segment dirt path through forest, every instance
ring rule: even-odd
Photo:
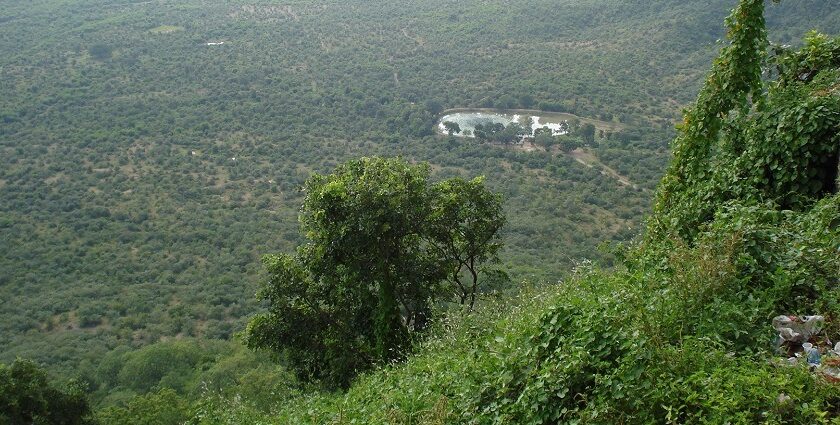
[[[556,147],[552,149],[552,153],[562,153],[576,160],[577,162],[590,168],[597,168],[604,175],[611,177],[621,184],[639,190],[639,186],[633,182],[627,177],[600,161],[595,154],[585,148],[578,148],[570,152],[562,152]],[[528,152],[540,150],[544,151],[545,149],[535,145],[531,142],[524,143],[515,145],[514,148]],[[643,192],[648,192],[648,189],[642,188]]]

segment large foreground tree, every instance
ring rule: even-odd
[[[81,385],[74,381],[64,385],[57,385],[50,381],[46,371],[32,361],[19,359],[10,365],[0,364],[0,424],[35,424],[80,425],[93,423],[89,404]]]
[[[485,266],[496,262],[498,253],[502,246],[498,233],[504,223],[504,216],[498,196],[485,189],[483,176],[469,181],[458,179],[452,179],[439,183],[432,188],[431,209],[428,224],[429,241],[440,259],[440,263],[448,266],[446,277],[458,301],[472,310],[478,293],[481,274],[498,276],[499,270],[486,270]]]
[[[428,165],[412,165],[400,159],[364,158],[341,165],[331,175],[314,175],[305,185],[306,196],[300,218],[302,230],[309,241],[293,254],[268,255],[263,260],[269,276],[258,296],[268,302],[268,311],[253,318],[246,329],[246,342],[252,348],[268,348],[284,354],[303,379],[319,379],[329,386],[346,386],[354,375],[376,363],[398,361],[407,353],[412,335],[426,327],[435,299],[452,300],[472,306],[479,287],[479,274],[486,265],[496,262],[500,244],[498,232],[504,222],[500,198],[485,189],[482,178],[468,182],[457,178],[431,185]],[[469,274],[468,283],[462,283],[462,274]]]

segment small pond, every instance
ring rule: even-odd
[[[454,135],[465,137],[471,137],[477,125],[482,124],[493,124],[497,123],[506,126],[515,123],[525,126],[530,117],[530,123],[531,133],[538,128],[547,127],[551,130],[554,135],[566,134],[568,126],[567,120],[545,115],[528,112],[518,113],[513,112],[482,110],[477,111],[464,110],[462,111],[449,113],[440,118],[438,125],[438,131],[444,134],[448,134],[444,122],[452,122],[457,123],[461,131]]]

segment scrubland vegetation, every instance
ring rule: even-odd
[[[293,2],[287,5],[113,3],[105,1],[11,5],[0,16],[0,90],[0,310],[0,419],[0,423],[206,424],[275,423],[528,423],[837,423],[840,418],[840,387],[824,369],[792,364],[775,350],[773,316],[819,314],[827,318],[823,338],[840,341],[840,200],[837,183],[840,130],[840,39],[807,30],[840,31],[840,9],[822,1],[778,5],[742,0],[726,21],[725,39],[715,59],[710,44],[724,34],[718,22],[732,2],[589,2],[353,4]],[[523,149],[434,134],[438,114],[449,107],[540,108],[615,123],[620,132],[574,134],[557,149]],[[477,292],[456,290],[472,274],[461,253],[484,245]],[[573,155],[575,149],[634,182],[635,189]],[[485,245],[468,242],[484,216],[492,225]],[[314,346],[292,340],[300,329]],[[769,45],[768,38],[795,46]]]

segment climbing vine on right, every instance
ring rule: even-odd
[[[672,146],[674,157],[658,191],[653,215],[650,219],[646,241],[650,242],[678,238],[691,243],[725,205],[732,202],[770,204],[781,210],[805,210],[820,199],[838,191],[838,156],[840,152],[840,39],[813,32],[807,35],[803,46],[797,50],[786,47],[769,45],[765,28],[763,0],[744,0],[726,20],[728,42],[716,60],[695,103],[684,112],[684,121]]]

